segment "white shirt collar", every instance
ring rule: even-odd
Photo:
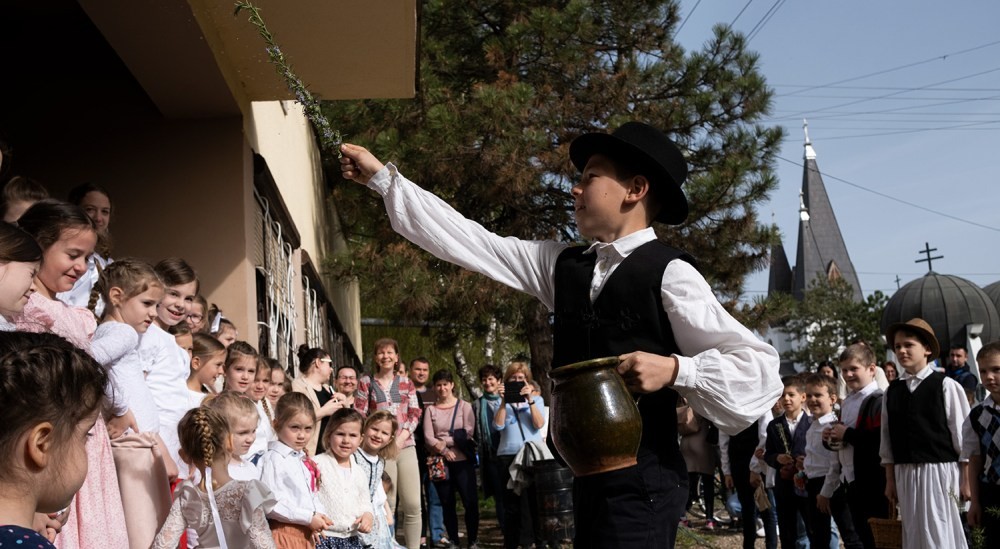
[[[901,375],[901,379],[906,379],[915,378],[921,381],[925,379],[934,372],[933,368],[929,363],[921,370],[913,375],[909,374],[905,369]]]
[[[866,397],[878,389],[878,382],[874,380],[861,389],[848,395],[848,398],[861,398]]]
[[[795,419],[789,419],[787,415],[788,414],[783,414],[783,417],[785,417],[786,421],[790,423],[798,423],[803,417],[805,413],[805,409],[800,409],[799,413],[798,414]]]
[[[274,440],[269,442],[268,448],[278,453],[284,457],[305,457],[305,452],[301,451],[296,451],[279,440]]]
[[[994,400],[991,394],[987,394],[982,402],[983,407],[988,407],[996,409],[1000,409],[1000,405]]]
[[[591,253],[595,251],[613,250],[622,257],[626,257],[637,248],[646,243],[656,239],[656,235],[653,227],[648,227],[620,238],[610,243],[599,242],[595,242],[583,253]]]

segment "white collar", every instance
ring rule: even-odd
[[[996,409],[1000,409],[1000,405],[994,400],[991,394],[987,394],[981,403],[984,407],[988,407]]]
[[[925,379],[934,372],[934,370],[929,363],[923,368],[923,369],[912,375],[908,373],[905,368],[901,376],[901,379],[907,379],[914,378],[919,380],[923,380]]]
[[[304,451],[297,451],[288,446],[280,440],[274,440],[269,442],[268,447],[269,449],[274,451],[285,457],[305,457],[306,455]]]
[[[874,380],[861,389],[857,391],[853,392],[848,395],[848,398],[861,398],[865,397],[869,395],[878,389],[878,383]]]
[[[802,419],[804,414],[805,414],[805,410],[804,409],[800,409],[799,413],[795,419],[789,419],[787,415],[783,413],[781,416],[785,418],[787,422],[793,423],[797,423]]]
[[[646,243],[656,239],[656,234],[651,226],[646,228],[629,234],[610,243],[598,242],[594,242],[590,246],[584,253],[592,253],[597,250],[601,249],[612,248],[622,257],[626,257],[637,248]]]

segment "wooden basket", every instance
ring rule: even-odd
[[[890,517],[887,519],[873,517],[868,520],[877,549],[902,549],[902,523],[897,517],[897,510],[895,502],[890,502]]]

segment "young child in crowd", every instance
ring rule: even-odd
[[[256,439],[247,458],[262,452],[267,449],[269,442],[275,440],[275,432],[272,425],[273,420],[265,412],[259,402],[254,396],[252,389],[256,382],[258,369],[261,365],[259,354],[250,344],[244,341],[236,341],[227,348],[227,355],[225,369],[225,389],[241,393],[248,397],[257,407],[260,420],[257,428]]]
[[[286,392],[291,392],[290,381],[287,377],[284,370],[278,364],[271,368],[271,375],[266,396],[269,406],[272,411],[272,415],[277,402]],[[286,381],[289,386],[286,391]]]
[[[200,474],[200,483],[187,480],[180,485],[166,521],[152,544],[153,549],[175,549],[186,529],[191,528],[197,533],[197,547],[219,547],[273,549],[275,544],[268,527],[266,514],[276,503],[274,497],[268,488],[258,480],[235,480],[230,477],[227,467],[232,450],[229,428],[219,412],[206,407],[199,407],[187,412],[178,425],[183,455]]]
[[[882,414],[880,457],[886,471],[886,496],[890,501],[898,502],[903,523],[902,544],[904,548],[963,548],[967,546],[957,501],[960,496],[963,478],[967,472],[967,462],[960,463],[962,424],[969,412],[969,405],[963,388],[955,381],[929,368],[929,361],[940,356],[940,347],[932,329],[923,319],[915,318],[906,322],[889,325],[885,339],[890,342],[903,373],[886,391]]]
[[[207,333],[208,322],[206,317],[208,313],[208,304],[206,298],[200,294],[195,296],[189,313],[185,321],[193,333]]]
[[[390,547],[393,549],[407,549],[405,545],[398,543],[395,538],[395,520],[392,511],[389,506],[387,501],[385,501],[381,510],[385,516],[389,531],[391,543]],[[382,471],[381,487],[384,494],[392,493],[394,489],[392,478],[387,471]]]
[[[57,513],[67,508],[83,483],[87,472],[88,457],[85,448],[100,413],[107,380],[105,370],[88,355],[56,335],[5,331],[0,333],[0,398],[4,404],[0,411],[0,463],[5,464],[0,470],[0,547],[54,548],[55,530],[46,530],[48,540],[37,533],[39,526],[33,522],[37,514]]]
[[[22,176],[13,176],[4,186],[0,198],[0,213],[3,217],[3,221],[7,223],[16,223],[24,212],[28,210],[35,203],[49,198],[48,191],[38,181]]]
[[[322,481],[319,493],[320,499],[330,512],[331,524],[322,531],[320,542],[316,545],[320,549],[362,549],[363,545],[359,536],[371,532],[374,520],[372,500],[369,495],[366,472],[363,467],[354,463],[352,457],[360,445],[364,418],[360,413],[353,409],[344,408],[333,413],[323,436],[326,452],[316,457],[315,461]]]
[[[180,444],[177,432],[177,424],[182,416],[190,409],[187,381],[190,373],[190,358],[188,352],[177,345],[175,338],[166,330],[183,321],[198,290],[199,284],[196,272],[181,258],[169,258],[161,261],[154,268],[164,286],[164,296],[157,308],[157,317],[141,338],[139,352],[145,374],[145,381],[151,392],[159,414],[160,424],[160,434],[172,459],[178,464],[179,478],[187,478],[187,466],[179,457]]]
[[[204,333],[195,333],[192,337],[192,353],[189,376],[187,382],[188,393],[193,407],[200,405],[207,394],[214,394],[217,380],[224,375],[227,350],[218,340]]]
[[[889,517],[889,502],[885,498],[885,473],[880,463],[879,452],[881,432],[881,416],[883,392],[878,386],[877,376],[878,368],[873,350],[864,341],[848,346],[839,357],[840,367],[848,392],[841,406],[841,421],[827,428],[825,435],[832,447],[839,445],[838,456],[841,480],[847,487],[847,499],[855,530],[865,548],[874,548],[874,539],[868,520],[873,517],[884,518]]]
[[[268,515],[275,541],[279,549],[297,549],[314,547],[314,540],[320,532],[332,524],[317,493],[321,481],[315,464],[304,451],[316,422],[316,416],[311,403],[307,397],[299,393],[290,393],[280,399],[275,411],[274,427],[277,434],[277,440],[270,442],[260,462],[261,481],[271,489],[278,502]]]
[[[806,450],[806,434],[810,424],[810,419],[802,409],[806,399],[806,389],[802,376],[790,376],[782,379],[784,387],[781,402],[784,414],[771,421],[767,427],[764,460],[767,464],[778,471],[775,480],[774,494],[777,509],[779,536],[782,549],[796,547],[798,517],[802,518],[808,526],[807,509],[808,502],[802,486],[797,487],[795,477],[798,471],[797,465],[803,464]]]
[[[42,251],[33,237],[18,227],[7,223],[0,223],[0,331],[14,331],[16,327],[12,320],[21,315],[25,306],[34,290],[35,277],[42,258]]]
[[[98,238],[94,253],[87,258],[87,271],[76,280],[71,290],[58,294],[58,299],[72,306],[89,308],[99,319],[102,315],[104,304],[99,292],[92,291],[98,281],[100,273],[111,261],[110,257],[112,244],[109,228],[112,210],[112,204],[109,192],[102,187],[93,183],[84,183],[73,188],[69,193],[67,201],[81,208],[94,223]]]
[[[812,421],[806,433],[806,453],[803,465],[807,481],[806,486],[808,497],[807,515],[809,519],[809,538],[811,547],[829,547],[831,535],[831,515],[836,523],[843,543],[848,549],[861,549],[862,545],[855,531],[846,500],[845,488],[840,481],[840,469],[836,453],[824,446],[824,431],[839,420],[833,410],[837,400],[837,381],[829,375],[818,373],[806,377],[806,403],[812,415]]]
[[[981,403],[973,408],[963,424],[963,450],[962,457],[969,460],[969,472],[965,479],[969,485],[965,492],[970,494],[971,504],[968,514],[969,527],[983,527],[985,538],[984,547],[1000,547],[1000,517],[987,510],[1000,508],[1000,458],[1000,414],[1000,342],[991,342],[982,347],[976,356],[981,381],[988,393]]]
[[[386,494],[391,493],[391,476],[389,480],[389,489],[384,486],[383,477],[389,477],[385,472],[385,460],[395,458],[400,448],[394,442],[398,426],[398,421],[394,414],[386,409],[373,412],[364,422],[361,447],[354,453],[354,461],[365,474],[368,481],[368,494],[371,500],[375,520],[371,532],[363,535],[362,539],[365,545],[374,549],[394,549],[394,540],[391,528],[392,516]]]
[[[92,350],[91,339],[97,327],[96,319],[88,309],[68,306],[55,298],[58,293],[69,290],[75,281],[86,269],[86,257],[93,252],[97,239],[93,222],[79,207],[52,200],[42,200],[30,207],[18,220],[19,226],[36,239],[44,254],[36,277],[35,292],[31,294],[20,315],[14,319],[18,329],[33,332],[48,332],[61,336],[79,348],[102,355],[98,362],[109,362],[118,357],[99,348]],[[97,421],[87,446],[88,467],[86,480],[65,516],[65,525],[60,532],[56,545],[71,547],[99,547],[103,549],[127,548],[128,539],[111,445],[103,416]],[[125,415],[111,420],[121,423],[135,423]],[[122,413],[120,405],[112,412]]]
[[[260,479],[260,471],[258,466],[249,455],[249,451],[255,440],[259,417],[255,406],[245,395],[232,391],[224,391],[217,395],[206,400],[204,405],[219,412],[226,421],[232,437],[233,450],[228,465],[228,472],[231,477],[238,480]],[[200,334],[205,337],[211,337],[204,334]]]
[[[213,304],[209,308],[206,320],[208,333],[215,337],[227,347],[238,340],[239,334],[234,324],[223,316],[221,309],[217,305]]]
[[[263,439],[263,444],[255,444],[254,448],[259,448],[261,452],[266,448],[266,444],[276,438],[273,428],[274,415],[272,406],[267,402],[266,395],[270,386],[271,372],[276,366],[280,369],[276,360],[259,355],[257,362],[257,369],[252,383],[246,394],[254,404],[257,409],[260,420],[257,433],[258,438]]]
[[[168,333],[174,336],[176,345],[187,352],[189,362],[193,355],[193,335],[189,327],[184,321],[168,328]]]

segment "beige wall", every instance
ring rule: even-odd
[[[335,207],[329,199],[322,176],[319,152],[310,127],[299,104],[292,101],[253,102],[245,124],[246,134],[251,147],[264,157],[301,239],[301,248],[307,252],[317,270],[322,273],[323,263],[330,253],[345,250],[347,244],[340,230]],[[343,284],[324,277],[325,290],[356,350],[361,352],[360,303],[357,284]],[[304,315],[300,314],[296,321],[296,342],[305,342]],[[297,280],[296,297],[299,310],[304,311],[301,280]],[[296,252],[296,267],[301,278],[301,254]]]

